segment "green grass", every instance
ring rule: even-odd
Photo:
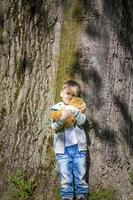
[[[112,188],[98,188],[100,189],[92,190],[89,200],[116,200],[116,190]]]
[[[10,200],[30,200],[32,198],[33,194],[34,191],[36,187],[35,181],[36,180],[32,177],[28,179],[25,176],[23,171],[22,170],[18,170],[14,176],[11,176],[10,180],[13,186],[13,191],[15,192],[11,195]]]

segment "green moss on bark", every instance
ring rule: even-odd
[[[71,73],[71,69],[73,65],[77,61],[77,57],[75,56],[77,47],[77,38],[80,27],[82,15],[83,15],[83,7],[82,2],[81,2],[77,0],[73,1],[69,0],[63,3],[63,10],[62,25],[61,30],[60,49],[60,54],[58,64],[58,69],[56,85],[56,93],[55,100],[57,103],[60,99],[60,93],[62,85],[64,82],[65,81],[71,78],[71,79],[75,79],[75,75]]]

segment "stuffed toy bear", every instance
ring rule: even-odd
[[[66,106],[67,110],[71,110],[70,111],[74,109],[74,107],[78,108],[81,112],[84,112],[86,108],[86,105],[84,101],[79,97],[73,97],[69,104],[69,105]],[[73,114],[72,114],[69,116],[70,117],[66,119],[64,125],[65,128],[71,127],[75,125],[76,120]],[[64,109],[60,109],[62,110],[55,111],[51,111],[51,119],[54,121],[58,121],[60,118]]]

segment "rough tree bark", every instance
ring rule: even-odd
[[[133,79],[132,75],[133,59],[132,57],[133,53],[133,16],[132,12],[133,8],[133,4],[130,0],[128,1],[93,1],[88,4],[88,14],[84,22],[84,25],[81,32],[79,43],[81,54],[80,64],[78,71],[79,71],[84,88],[84,96],[88,106],[88,116],[91,116],[95,122],[95,125],[94,129],[90,131],[90,139],[91,143],[90,148],[90,156],[91,160],[90,171],[90,182],[92,186],[97,187],[101,186],[106,187],[113,187],[119,191],[118,199],[126,199],[131,200],[133,197],[132,186],[129,180],[129,171],[132,170],[133,164],[133,114],[132,116],[133,108]]]
[[[56,33],[59,28],[56,23],[57,21],[57,6],[55,1],[37,1],[33,0],[17,1],[12,1],[4,0],[2,5],[1,12],[1,49],[0,53],[1,58],[0,63],[0,114],[1,120],[0,125],[0,147],[1,151],[0,156],[0,169],[1,173],[0,180],[0,199],[5,199],[6,193],[10,193],[9,189],[10,187],[9,177],[14,174],[15,174],[18,169],[24,170],[28,176],[35,176],[36,181],[38,186],[36,192],[36,200],[46,199],[46,194],[49,193],[48,198],[51,198],[53,188],[53,184],[56,184],[54,172],[55,164],[53,153],[51,149],[50,137],[51,133],[50,125],[49,110],[54,98],[54,82],[56,70],[56,63],[58,52],[58,36]]]
[[[34,176],[37,183],[37,187],[34,197],[35,200],[45,200],[56,199],[57,180],[55,171],[56,167],[52,146],[52,132],[50,128],[49,108],[58,98],[61,85],[65,79],[73,78],[79,81],[83,89],[83,96],[87,104],[87,112],[88,120],[93,118],[94,124],[91,130],[85,125],[90,153],[89,183],[91,188],[97,188],[102,187],[107,188],[114,187],[117,191],[118,199],[126,200],[132,200],[133,194],[128,172],[133,169],[133,157],[132,153],[133,149],[133,81],[133,62],[132,58],[133,50],[133,4],[131,0],[124,1],[120,0],[100,0],[96,1],[88,0],[63,1],[59,0],[2,0],[0,11],[0,120],[0,168],[1,172],[0,183],[0,200],[8,199],[10,195],[10,186],[9,177],[14,174],[19,169],[23,169],[28,177]]]

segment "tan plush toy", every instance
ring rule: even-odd
[[[77,108],[82,112],[84,112],[86,108],[86,105],[84,101],[79,97],[73,97],[68,106],[69,108],[69,105]],[[71,114],[71,116],[65,120],[64,127],[66,128],[74,126],[74,125],[76,121],[76,120],[73,114]],[[55,111],[51,111],[51,119],[54,121],[58,121],[60,118],[62,114],[62,111],[65,109],[60,109],[62,110]],[[71,111],[71,108],[70,109]]]

